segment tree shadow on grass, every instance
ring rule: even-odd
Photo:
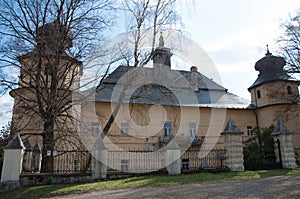
[[[78,194],[93,191],[108,190],[117,189],[140,188],[146,187],[169,186],[173,186],[187,184],[193,184],[210,183],[223,182],[235,180],[241,180],[254,179],[277,176],[284,176],[294,174],[300,174],[300,168],[296,169],[287,169],[265,170],[254,171],[234,172],[229,171],[227,172],[202,172],[189,174],[173,175],[161,175],[156,174],[134,177],[123,179],[116,180],[100,181],[88,183],[74,184],[57,184],[49,185],[27,186],[11,191],[5,192],[0,192],[0,198],[19,199],[26,198],[35,199],[53,196],[71,194]]]
[[[43,185],[29,186],[25,186],[12,191],[0,192],[0,198],[15,199],[22,199],[24,198],[37,199],[49,196],[53,192],[57,191],[57,190],[65,188],[74,186],[74,184],[55,184],[51,185]]]

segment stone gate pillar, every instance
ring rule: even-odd
[[[280,157],[282,161],[282,167],[285,168],[295,168],[297,167],[296,162],[294,151],[294,149],[292,145],[292,132],[289,131],[286,127],[281,120],[278,120],[276,125],[271,135],[273,136],[274,142],[275,151],[276,159],[277,162],[280,162]]]
[[[15,181],[19,181],[22,168],[23,157],[25,148],[19,134],[17,133],[9,143],[5,146],[4,151],[4,159],[2,171],[1,182]]]
[[[244,171],[243,148],[241,135],[243,135],[243,133],[238,127],[232,118],[231,117],[228,121],[224,130],[221,134],[224,138],[224,147],[226,151],[225,160],[225,165],[232,171]]]
[[[165,160],[165,165],[168,172],[168,174],[172,175],[176,175],[181,173],[181,150],[177,142],[176,141],[172,141],[166,149]]]
[[[96,141],[92,149],[92,163],[91,167],[92,173],[92,178],[95,179],[105,179],[107,175],[107,166],[108,156],[108,152],[103,142],[101,137],[99,137]]]

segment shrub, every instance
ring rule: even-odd
[[[275,162],[276,158],[274,150],[274,143],[271,134],[273,132],[274,126],[270,126],[270,127],[261,129],[257,128],[254,129],[255,137],[250,139],[246,141],[246,145],[244,148],[244,160],[245,164],[256,163],[270,163]],[[261,138],[261,144],[260,146],[259,139],[259,135]]]

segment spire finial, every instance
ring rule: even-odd
[[[269,45],[267,43],[266,48],[267,51],[265,55],[268,56],[268,55],[272,55],[272,53],[270,53],[269,49]]]
[[[164,39],[162,35],[162,32],[160,32],[161,36],[160,34],[159,43],[159,47],[164,47]]]

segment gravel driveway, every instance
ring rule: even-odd
[[[133,189],[111,190],[92,192],[78,195],[70,195],[51,198],[56,199],[62,198],[67,199],[85,199],[108,198],[290,198],[300,198],[300,175],[292,175],[290,176],[281,176],[266,178],[251,180],[235,181],[231,181],[219,183],[199,184],[192,184],[175,186],[143,188]]]

